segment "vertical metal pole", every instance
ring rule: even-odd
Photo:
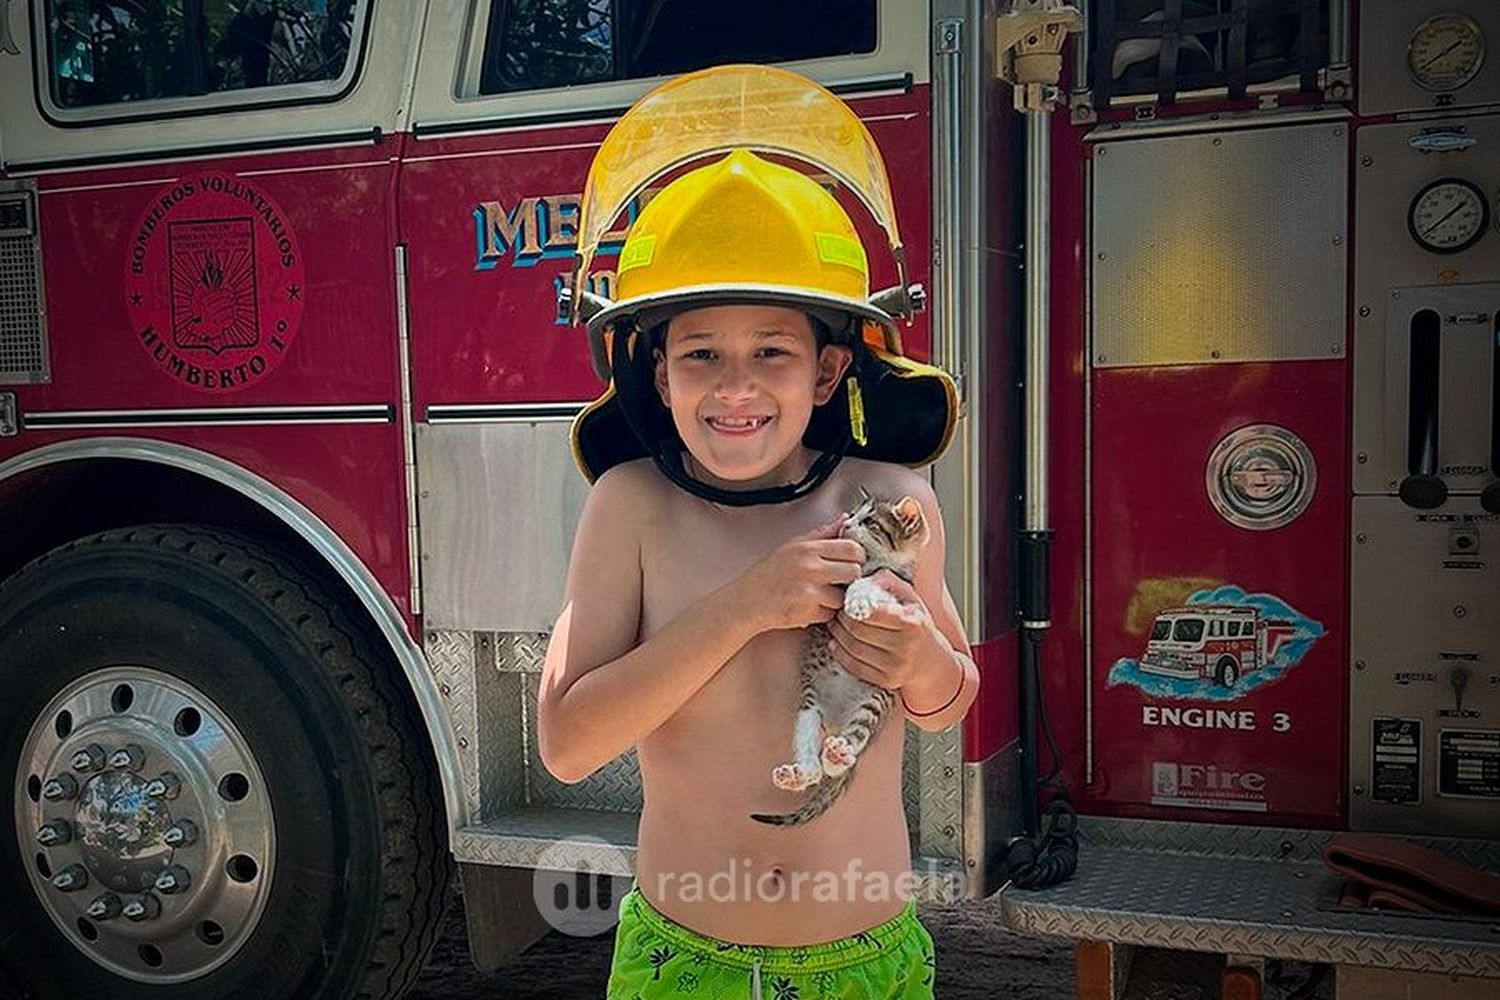
[[[1047,482],[1048,467],[1049,311],[1049,210],[1050,110],[1034,110],[1026,112],[1026,189],[1024,383],[1023,398],[1024,428],[1022,521],[1020,542],[1021,594],[1020,734],[1022,815],[1025,832],[1035,835],[1039,830],[1039,760],[1037,735],[1040,706],[1041,645],[1050,623],[1050,533]]]
[[[1050,184],[1050,112],[1032,111],[1026,113],[1027,170],[1026,175],[1026,318],[1025,349],[1026,365],[1024,407],[1026,427],[1024,470],[1023,530],[1029,533],[1050,531],[1047,487],[1049,322]]]
[[[1350,54],[1350,12],[1347,0],[1330,0],[1329,9],[1329,70],[1343,69],[1348,67]]]
[[[949,514],[946,556],[950,586],[971,643],[985,642],[983,598],[981,443],[983,395],[980,370],[984,321],[981,282],[982,253],[977,235],[984,215],[983,164],[977,161],[984,127],[979,88],[986,82],[978,69],[984,51],[975,26],[982,23],[980,0],[942,4],[932,23],[933,67],[933,271],[932,323],[934,361],[952,374],[958,386],[961,411],[950,452],[935,468],[935,486]]]

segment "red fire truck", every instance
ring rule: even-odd
[[[948,524],[950,582],[984,678],[962,730],[905,734],[907,824],[928,898],[1000,897],[1009,927],[1077,940],[1081,996],[1147,989],[1157,949],[1208,958],[1213,984],[1274,983],[1276,962],[1312,963],[1342,995],[1495,995],[1500,969],[1495,924],[1342,909],[1318,851],[1339,830],[1400,833],[1482,868],[1500,869],[1500,524],[1500,112],[1500,9],[1487,0],[844,0],[717,5],[674,0],[7,0],[0,8],[0,788],[0,983],[36,997],[397,997],[417,972],[458,869],[477,962],[495,966],[546,930],[531,894],[536,868],[629,876],[641,797],[633,754],[572,785],[539,766],[534,722],[540,665],[585,487],[568,446],[569,421],[598,391],[583,333],[558,316],[588,163],[613,120],[663,78],[722,62],[781,63],[834,89],[870,128],[888,163],[911,278],[928,289],[930,306],[902,331],[906,351],[954,373],[964,405],[953,446],[932,472]],[[1279,667],[1184,690],[1136,665],[1162,612],[1210,601],[1293,622]],[[1079,815],[1077,873],[1049,889],[1008,885],[1010,848],[1058,833],[1063,795]],[[601,295],[639,199],[600,247],[591,287]]]

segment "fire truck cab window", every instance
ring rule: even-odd
[[[1151,640],[1163,640],[1168,638],[1170,633],[1171,621],[1164,619],[1159,619],[1154,623],[1150,637]]]
[[[873,52],[876,45],[877,0],[821,0],[813,5],[800,0],[765,0],[752,4],[722,4],[691,0],[493,0],[485,44],[480,92],[486,94],[551,88],[589,83],[678,74],[722,63],[774,63]]]
[[[1173,640],[1181,642],[1197,642],[1202,639],[1206,622],[1202,619],[1190,618],[1184,618],[1176,620],[1173,632]]]
[[[1226,626],[1228,637],[1237,637],[1240,632],[1240,624],[1237,622],[1229,622]]]
[[[343,74],[350,52],[357,0],[46,0],[51,96],[57,107],[75,108],[238,91],[247,89],[337,80]]]

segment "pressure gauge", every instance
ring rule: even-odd
[[[1408,46],[1407,60],[1409,73],[1417,84],[1428,91],[1444,93],[1454,91],[1470,82],[1479,72],[1485,56],[1485,39],[1480,27],[1472,18],[1456,13],[1436,14],[1422,22],[1413,33]]]
[[[1410,234],[1423,249],[1440,254],[1459,253],[1475,244],[1482,236],[1489,222],[1489,204],[1483,192],[1471,182],[1457,178],[1441,178],[1422,188],[1413,199],[1408,210],[1408,226]]]

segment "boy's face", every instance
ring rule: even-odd
[[[676,429],[689,452],[713,478],[742,487],[773,485],[801,477],[801,441],[814,407],[829,400],[853,354],[846,345],[826,345],[818,351],[808,315],[798,310],[772,305],[728,305],[692,309],[670,319],[663,347],[655,354],[655,383],[663,403],[670,409]]]

